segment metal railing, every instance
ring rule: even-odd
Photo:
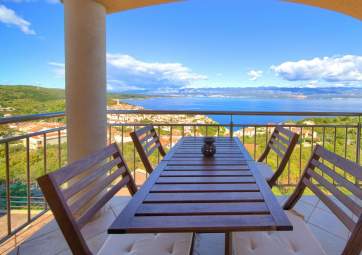
[[[129,135],[131,131],[147,124],[153,124],[160,135],[162,144],[168,151],[182,136],[230,136],[237,137],[242,141],[253,158],[257,159],[262,153],[275,126],[282,123],[269,124],[247,123],[239,120],[246,116],[261,116],[265,118],[273,116],[308,117],[341,117],[334,123],[314,123],[310,121],[298,123],[281,124],[292,131],[300,133],[300,140],[294,151],[286,168],[278,183],[279,187],[287,192],[289,188],[296,184],[315,145],[319,144],[336,153],[360,164],[361,142],[361,119],[362,113],[340,112],[280,112],[210,111],[164,111],[142,110],[108,110],[108,143],[117,142],[138,184],[142,184],[142,182],[147,176]],[[66,132],[66,126],[39,131],[9,136],[0,139],[0,227],[0,243],[46,212],[48,207],[41,199],[41,193],[36,183],[36,178],[48,172],[53,171],[67,163]],[[48,119],[64,119],[65,115],[59,112],[54,113],[20,116],[0,119],[0,125],[6,125],[20,123],[28,121],[38,121]],[[218,123],[205,116],[227,116],[228,121],[224,123]],[[279,163],[278,155],[271,155],[267,160],[268,164],[274,167]],[[162,159],[157,153],[150,158],[155,165]],[[25,212],[21,216],[19,221],[19,211]],[[342,117],[349,117],[347,122]]]

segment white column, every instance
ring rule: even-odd
[[[64,0],[65,26],[65,46],[66,86],[66,112],[68,152],[68,161],[72,162],[90,154],[106,146],[106,138],[107,134],[106,127],[106,49],[106,34],[105,30],[106,14],[105,8],[100,4],[92,0]]]

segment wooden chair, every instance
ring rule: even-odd
[[[93,220],[95,214],[123,187],[127,187],[132,196],[137,192],[137,188],[128,168],[116,144],[111,145],[100,151],[60,169],[38,178],[38,182],[60,228],[73,254],[86,255],[92,254],[82,234],[81,230],[88,223]],[[110,235],[100,250],[98,254],[119,255],[133,253],[133,249],[138,254],[150,254],[149,251],[153,251],[158,254],[165,254],[169,251],[169,247],[176,247],[172,249],[178,249],[176,254],[189,254],[192,240],[192,234],[184,233],[186,234],[168,234],[114,235]]]
[[[302,195],[306,188],[309,188],[351,232],[347,242],[341,255],[359,255],[362,249],[362,209],[361,205],[362,195],[362,190],[360,185],[356,185],[355,181],[360,182],[362,179],[362,167],[354,162],[345,159],[317,145],[306,167],[294,192],[285,203],[283,207],[293,225],[293,231],[289,232],[281,232],[259,233],[252,232],[248,233],[235,233],[234,236],[236,254],[262,254],[266,251],[268,252],[264,254],[293,254],[318,255],[326,253],[305,223],[302,217],[293,212],[293,208]],[[254,248],[252,252],[247,250],[251,241]]]
[[[257,166],[260,171],[270,186],[271,187],[275,185],[277,180],[284,170],[297,143],[299,138],[299,135],[291,131],[280,126],[276,126],[268,142],[265,150],[257,161]],[[267,164],[263,162],[271,151],[274,151],[280,158],[280,162],[275,172]]]
[[[161,156],[165,156],[166,154],[165,150],[163,148],[158,135],[157,134],[153,126],[149,125],[135,131],[130,134],[133,141],[138,152],[146,170],[149,174],[152,173],[153,169],[154,169],[149,159],[149,157],[157,148]]]

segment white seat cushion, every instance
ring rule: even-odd
[[[272,255],[326,255],[326,253],[307,226],[304,221],[303,218],[291,210],[292,211],[285,211],[293,226],[293,231],[281,231],[259,232],[239,232],[233,233],[233,246],[235,255],[263,255],[267,254]]]
[[[103,245],[97,255],[167,255],[189,255],[192,243],[192,233],[166,233],[164,234],[129,234],[109,235],[106,241]]]
[[[262,162],[256,162],[257,168],[259,171],[268,182],[272,177],[274,174],[273,170],[266,164]]]

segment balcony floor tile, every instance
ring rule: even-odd
[[[303,214],[306,221],[314,234],[328,254],[334,255],[340,253],[344,247],[349,234],[349,232],[337,218],[328,211],[328,208],[321,208],[318,204],[318,198],[309,196],[300,200],[297,204],[295,208],[299,213]],[[41,226],[37,228],[28,227],[36,231],[27,235],[27,239],[21,244],[14,248],[10,254],[30,255],[34,254],[39,255],[45,254],[52,255],[69,255],[71,252],[59,228],[54,220],[45,224],[33,223]],[[117,196],[109,202],[103,212],[102,217],[97,218],[83,229],[87,242],[92,252],[96,254],[104,242],[107,237],[106,229],[112,222],[126,204],[130,198],[123,196]],[[223,254],[224,250],[224,234],[198,234],[195,240],[193,255],[216,255]],[[286,197],[278,198],[279,201],[284,201]]]
[[[336,216],[331,213],[316,207],[308,221],[308,223],[312,224],[336,236],[346,240],[348,239],[350,232]]]
[[[308,224],[308,226],[322,246],[328,255],[340,255],[347,241],[342,239],[332,234],[331,234],[323,229],[319,228],[319,227],[312,224]]]
[[[312,214],[315,207],[314,207],[309,203],[307,203],[303,201],[298,201],[296,205],[295,205],[293,209],[297,211],[298,213],[303,215],[305,220],[309,219],[309,218]]]

